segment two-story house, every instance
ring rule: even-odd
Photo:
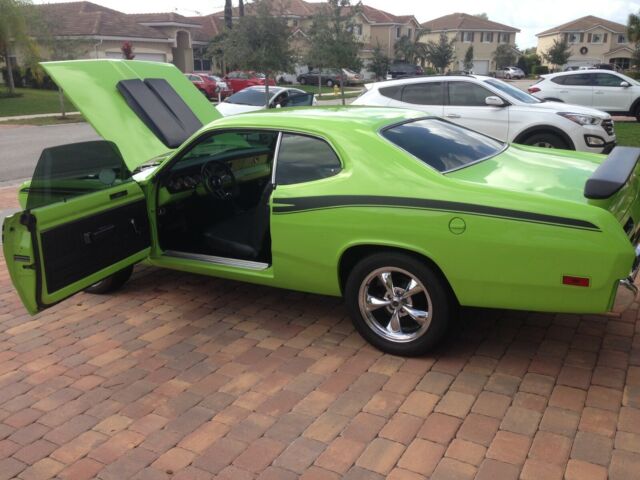
[[[609,63],[618,65],[621,69],[628,69],[633,55],[633,46],[629,44],[625,25],[594,16],[586,16],[558,26],[537,34],[538,40],[537,48],[538,54],[548,51],[555,41],[566,40],[572,50],[567,66],[588,66],[600,63]]]
[[[485,19],[478,16],[461,13],[454,13],[422,23],[422,28],[429,31],[421,37],[421,41],[425,43],[430,41],[438,42],[441,33],[445,33],[449,39],[457,39],[454,45],[455,57],[450,67],[451,70],[463,70],[465,55],[469,47],[473,45],[473,71],[477,74],[486,74],[495,69],[495,63],[493,55],[499,45],[504,44],[516,49],[516,34],[521,31],[516,28]]]

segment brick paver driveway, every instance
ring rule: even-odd
[[[4,263],[0,261],[0,479],[93,478],[121,480],[130,478],[329,479],[339,478],[442,479],[598,479],[629,480],[640,476],[640,340],[636,309],[618,317],[557,315],[470,310],[466,312],[441,350],[423,358],[405,359],[384,355],[365,344],[355,333],[339,300],[141,267],[123,291],[113,296],[79,295],[34,318],[25,314],[10,284]],[[8,195],[0,190],[1,208],[15,207]]]

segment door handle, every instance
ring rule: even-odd
[[[559,93],[569,93],[569,91],[567,90],[560,90]]]
[[[446,118],[461,118],[461,115],[452,113],[450,113],[445,115]]]
[[[123,191],[116,192],[110,195],[110,200],[114,200],[128,195],[128,191],[127,190],[123,190]]]
[[[95,231],[91,232],[85,232],[83,235],[84,244],[89,245],[96,242],[101,240],[106,236],[112,233],[115,229],[115,225],[112,224],[102,226]]]
[[[595,91],[594,94],[601,95],[605,93],[602,91]]]

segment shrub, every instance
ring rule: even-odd
[[[536,75],[548,74],[549,70],[548,66],[542,65],[534,65],[532,69],[532,73]]]
[[[14,66],[12,70],[15,88],[20,88],[24,87],[24,81],[21,68],[20,67]],[[8,85],[8,71],[6,67],[2,67],[2,77],[4,81],[5,85]]]

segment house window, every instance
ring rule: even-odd
[[[298,27],[299,23],[298,19],[293,19],[292,22],[293,27]]]
[[[510,35],[511,34],[502,32],[498,34],[498,43],[509,43],[510,39]]]
[[[568,43],[571,44],[579,43],[580,41],[580,34],[578,33],[569,33],[568,36]]]
[[[355,27],[355,35],[360,36],[362,36],[363,32],[363,25],[361,24],[356,24]]]
[[[481,42],[484,43],[492,43],[493,41],[493,32],[482,32],[481,35]]]
[[[600,44],[604,42],[604,35],[601,33],[595,33],[591,35],[591,42],[589,43],[596,44]]]
[[[194,69],[196,71],[211,71],[212,67],[211,59],[206,56],[206,47],[193,47]]]
[[[464,31],[466,32],[462,32],[462,41],[465,43],[472,43],[474,39],[474,32],[468,32]]]
[[[620,44],[626,44],[627,42],[627,40],[626,35],[622,34],[618,34],[617,37],[617,43]]]
[[[400,38],[401,36],[401,27],[396,27],[396,38]]]

